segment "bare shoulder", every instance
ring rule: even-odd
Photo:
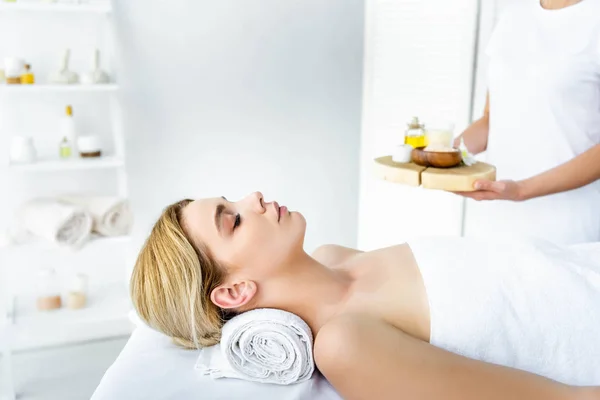
[[[315,360],[321,372],[327,375],[336,375],[356,363],[364,362],[365,350],[369,348],[376,342],[383,340],[389,345],[401,345],[405,338],[413,339],[406,334],[384,321],[366,314],[345,314],[333,319],[322,327],[316,336],[314,348]]]
[[[370,323],[369,318],[365,316],[356,314],[346,314],[335,318],[328,322],[320,329],[316,336],[314,346],[314,351],[315,361],[322,373],[328,372],[330,367],[341,366],[341,363],[335,363],[338,357],[350,358],[349,362],[353,356],[351,353],[353,342],[360,340],[364,330],[363,326]],[[338,359],[337,361],[343,361]]]
[[[311,256],[318,261],[323,264],[327,266],[332,266],[337,265],[345,261],[358,254],[362,253],[362,251],[351,248],[333,244],[328,244],[320,246],[312,252]]]

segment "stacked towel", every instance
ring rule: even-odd
[[[102,236],[121,236],[129,234],[133,223],[133,216],[127,201],[118,197],[83,195],[71,195],[54,198],[38,198],[25,202],[21,207],[18,214],[17,225],[11,229],[10,241],[17,243],[27,242],[31,235],[44,239],[59,246],[79,249],[85,244],[93,232]]]
[[[97,233],[103,236],[123,236],[129,234],[133,223],[133,216],[127,200],[118,197],[85,195],[71,195],[67,196],[61,196],[61,200],[82,208],[89,212],[93,218],[93,232]]]
[[[85,210],[54,199],[39,198],[27,202],[22,205],[20,212],[20,224],[22,229],[34,235],[47,240],[60,246],[79,248],[88,240],[92,227],[93,222],[91,217]]]
[[[251,381],[284,385],[302,382],[311,378],[315,368],[312,350],[313,340],[311,331],[307,324],[299,317],[286,311],[271,309],[257,309],[239,315],[233,318],[223,326],[221,344],[202,349],[195,367],[204,374],[216,378],[234,378]]]

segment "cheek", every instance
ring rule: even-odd
[[[225,260],[231,265],[259,274],[263,272],[267,273],[279,267],[297,247],[302,245],[305,231],[305,221],[303,216],[297,215],[295,220],[288,225],[282,228],[268,225],[248,225],[245,230],[240,230],[236,236],[229,244],[228,248],[223,255]]]
[[[255,270],[265,263],[269,258],[271,251],[269,246],[271,237],[264,232],[257,232],[250,229],[245,230],[240,230],[236,236],[229,244],[228,249],[228,256],[230,264],[238,267],[243,270]]]

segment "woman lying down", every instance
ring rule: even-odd
[[[427,238],[366,253],[334,245],[323,245],[310,256],[302,250],[306,223],[302,215],[274,202],[266,202],[259,192],[235,203],[221,198],[182,201],[168,207],[157,222],[139,256],[132,278],[132,295],[137,312],[147,324],[173,338],[176,343],[187,348],[207,347],[219,342],[224,321],[236,314],[259,308],[283,309],[304,319],[315,337],[314,356],[318,368],[344,399],[458,399],[462,400],[527,399],[600,399],[600,259],[569,248],[557,247],[547,243],[479,242],[456,238]]]

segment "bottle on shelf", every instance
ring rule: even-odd
[[[63,137],[59,147],[59,154],[61,159],[66,159],[70,158],[72,154],[72,150],[71,145],[69,141],[66,137]]]
[[[35,83],[35,79],[34,75],[31,71],[31,65],[29,64],[25,64],[24,67],[24,71],[20,78],[20,83],[23,84],[33,84]]]
[[[60,128],[60,137],[62,138],[60,144],[60,154],[61,158],[69,158],[77,155],[77,133],[73,113],[73,107],[70,105],[66,106],[65,115],[62,120]]]
[[[66,49],[63,54],[60,64],[59,70],[50,74],[48,79],[49,83],[54,84],[75,84],[79,82],[79,78],[78,74],[74,72],[69,69],[70,49]]]
[[[82,75],[81,80],[81,84],[104,84],[109,83],[109,78],[108,74],[101,69],[100,64],[100,51],[96,48],[93,55],[92,66],[92,70],[89,72]]]

